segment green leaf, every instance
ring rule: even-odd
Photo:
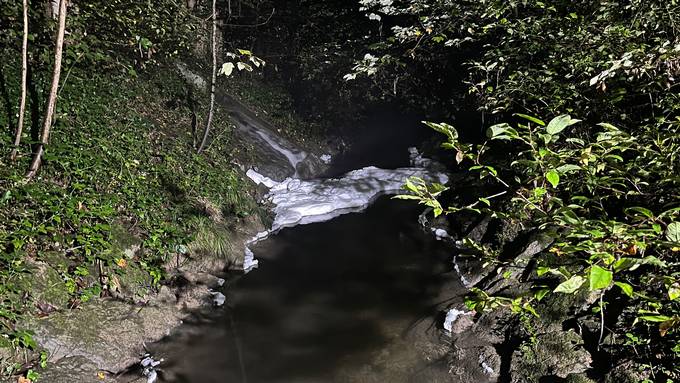
[[[238,62],[237,65],[237,67],[240,71],[245,70],[249,72],[252,72],[253,70],[253,68],[249,65],[245,63],[241,62]]]
[[[426,125],[432,129],[447,136],[448,140],[452,143],[457,141],[458,133],[456,129],[452,126],[448,124],[444,123],[436,123],[425,121],[421,121]]]
[[[637,317],[640,319],[651,322],[664,322],[674,319],[672,318],[667,316],[661,315],[645,315],[647,316],[643,316]]]
[[[553,291],[553,292],[557,293],[561,293],[572,294],[578,290],[585,282],[585,278],[578,275],[571,276],[571,278],[557,286]]]
[[[582,169],[580,166],[571,164],[566,164],[561,166],[560,166],[556,169],[559,173],[563,174],[567,174],[571,172],[578,171]]]
[[[558,172],[554,170],[549,170],[545,177],[555,189],[558,185],[560,180],[560,177]]]
[[[230,62],[226,62],[228,63],[224,63],[221,69],[220,73],[228,77],[233,73],[234,68],[234,64]]]
[[[618,273],[625,270],[634,268],[635,267],[640,265],[641,261],[642,260],[627,257],[623,257],[614,263],[613,270]]]
[[[597,265],[593,265],[591,268],[589,281],[590,283],[590,290],[596,290],[603,289],[609,287],[613,279],[613,273],[609,270],[603,268]]]
[[[518,137],[518,132],[507,123],[503,123],[501,124],[494,125],[488,128],[486,132],[487,136],[491,139],[506,140],[510,140],[514,138]]]
[[[680,243],[680,222],[673,222],[668,225],[666,232],[666,237],[669,241],[677,243]]]
[[[566,128],[579,122],[581,120],[573,119],[568,115],[561,115],[551,120],[546,128],[546,132],[551,135],[555,135],[558,134]]]
[[[676,282],[668,287],[668,292],[669,298],[672,302],[680,298],[680,282]]]
[[[630,215],[634,216],[638,215],[630,212],[638,213],[642,215],[647,218],[652,219],[654,218],[654,215],[652,211],[648,209],[641,207],[631,207],[627,209],[626,208],[625,212]]]
[[[615,285],[621,288],[622,292],[628,296],[632,298],[633,296],[633,288],[630,284],[622,282],[615,282]]]
[[[518,113],[514,115],[535,123],[541,126],[545,126],[545,122],[539,119],[525,114]]]

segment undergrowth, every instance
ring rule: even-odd
[[[26,183],[24,176],[30,157],[29,136],[25,134],[18,161],[11,164],[7,158],[15,124],[19,85],[17,63],[10,60],[2,63],[0,106],[0,148],[0,277],[0,350],[29,350],[37,348],[29,333],[17,327],[20,317],[30,312],[39,312],[42,303],[35,300],[23,281],[35,271],[33,265],[56,251],[68,259],[67,267],[61,271],[62,285],[56,287],[69,294],[69,309],[107,291],[107,277],[134,268],[148,273],[148,288],[152,289],[163,279],[163,264],[176,253],[184,251],[193,239],[196,218],[205,215],[197,201],[203,199],[211,201],[225,217],[234,219],[250,215],[256,209],[249,188],[232,164],[231,149],[231,128],[225,115],[218,110],[212,136],[213,140],[203,154],[198,155],[192,146],[190,115],[184,83],[173,70],[160,68],[133,77],[68,68],[60,90],[52,140],[46,148],[44,165],[37,179]],[[123,227],[141,242],[141,250],[125,257],[112,248],[114,225]],[[42,81],[38,73],[31,80],[32,89],[27,116],[27,126],[39,126]],[[2,366],[4,374],[16,373],[27,366],[5,361]]]

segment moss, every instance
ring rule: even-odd
[[[138,246],[142,245],[142,240],[136,236],[132,234],[120,223],[115,223],[111,225],[110,234],[111,244],[114,251],[125,252],[125,250]]]
[[[595,381],[589,378],[584,374],[570,374],[563,383],[596,383]]]

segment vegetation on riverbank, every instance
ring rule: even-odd
[[[474,46],[481,50],[469,62],[465,82],[487,120],[486,139],[476,146],[458,138],[469,128],[434,122],[428,125],[446,136],[445,148],[453,151],[453,161],[463,170],[476,174],[483,186],[475,196],[451,196],[438,202],[442,190],[421,185],[411,186],[421,202],[435,207],[437,213],[454,214],[469,210],[501,219],[521,222],[525,231],[547,234],[555,241],[548,251],[536,256],[530,264],[522,295],[489,295],[477,287],[469,298],[468,306],[480,312],[504,306],[529,317],[536,315],[535,305],[550,293],[574,295],[570,316],[576,318],[592,316],[598,328],[593,329],[596,347],[592,351],[618,363],[634,359],[644,381],[672,382],[680,380],[680,261],[680,101],[676,77],[680,74],[679,4],[665,1],[599,2],[484,1],[429,4],[421,1],[386,2],[363,0],[369,18],[391,26],[391,33],[374,45],[375,49],[356,64],[348,80],[364,75],[384,82],[403,75],[397,68],[409,68],[416,73],[425,65],[433,76],[410,76],[415,87],[446,77],[446,63],[455,53]],[[513,262],[499,249],[469,242],[470,249],[498,268],[498,274],[512,276]],[[583,290],[589,291],[585,312],[579,309]],[[599,377],[606,371],[591,371],[592,377]]]
[[[328,130],[328,120],[351,119],[373,103],[391,101],[442,119],[428,125],[445,135],[451,168],[474,174],[477,194],[458,195],[418,183],[409,187],[439,213],[452,215],[470,211],[520,223],[525,234],[547,234],[555,243],[532,259],[518,294],[489,294],[481,287],[472,291],[467,304],[480,312],[503,306],[516,311],[527,324],[546,300],[571,296],[568,317],[589,319],[596,341],[590,352],[620,362],[633,360],[642,380],[668,382],[679,381],[680,337],[680,104],[677,79],[680,74],[680,5],[675,1],[589,1],[481,0],[477,2],[409,0],[314,1],[308,0],[220,2],[219,24],[229,39],[220,43],[228,53],[246,47],[268,62],[264,74],[279,79],[297,97],[286,97],[283,90],[251,92],[259,80],[241,79],[226,84],[252,106],[277,105],[277,111],[302,110],[315,122],[307,123],[284,111],[267,116],[298,141]],[[207,57],[207,4],[164,0],[150,4],[118,1],[71,1],[56,110],[42,168],[32,182],[23,178],[39,137],[50,74],[55,31],[54,10],[39,2],[29,4],[28,110],[17,162],[8,159],[16,127],[20,72],[21,4],[5,1],[0,12],[0,43],[4,59],[0,71],[0,144],[0,294],[0,346],[35,348],[29,334],[16,326],[18,316],[30,312],[40,315],[115,291],[115,276],[126,271],[142,276],[136,282],[150,290],[163,279],[163,264],[175,253],[184,251],[199,229],[199,240],[221,244],[203,217],[213,211],[235,220],[255,212],[250,189],[242,182],[233,160],[248,151],[233,142],[228,118],[218,108],[207,151],[195,154],[191,116],[197,116],[196,128],[202,127],[205,107],[206,94],[190,94],[170,64],[178,57]],[[469,249],[504,275],[511,276],[513,261],[499,249],[468,241]],[[57,290],[46,300],[31,295],[30,280],[37,261],[51,265],[50,289]],[[470,105],[480,112],[482,125],[467,126],[451,121]],[[141,250],[126,254],[117,244],[126,234],[138,240]],[[3,366],[4,373],[26,372],[33,364]],[[529,346],[537,340],[529,330],[525,335]]]
[[[184,82],[176,72],[156,67],[155,73],[133,78],[121,75],[95,74],[75,68],[63,86],[52,140],[45,156],[45,163],[36,181],[26,182],[23,178],[28,157],[25,148],[16,163],[10,163],[3,155],[1,172],[2,204],[0,211],[0,241],[3,245],[2,294],[3,346],[34,347],[29,334],[14,326],[19,316],[27,312],[46,316],[50,311],[72,308],[94,297],[116,294],[117,275],[128,273],[142,275],[137,281],[139,294],[157,287],[164,276],[164,266],[177,252],[184,252],[197,233],[200,238],[209,237],[213,229],[205,226],[206,209],[216,209],[225,217],[236,220],[256,212],[250,189],[233,163],[237,151],[230,135],[231,127],[225,115],[218,113],[215,121],[214,138],[201,156],[192,147],[191,123]],[[36,264],[44,262],[55,268],[60,278],[49,289],[67,292],[67,301],[36,300],[31,282]],[[139,249],[131,252],[113,245],[128,236],[138,240]],[[62,254],[65,261],[54,264],[49,261],[54,253]],[[11,148],[9,135],[3,135],[3,148]],[[5,372],[13,372],[17,367],[5,366]],[[1,124],[8,126],[11,122],[4,119]],[[12,67],[4,66],[5,74]]]

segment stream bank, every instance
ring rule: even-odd
[[[45,382],[94,382],[111,381],[116,374],[139,360],[147,343],[161,339],[193,312],[213,305],[218,296],[213,290],[225,282],[216,276],[228,269],[244,267],[244,243],[263,230],[266,218],[259,208],[251,208],[258,193],[235,164],[255,161],[249,154],[252,148],[265,146],[245,134],[232,134],[228,116],[229,104],[216,114],[214,135],[204,156],[196,157],[191,147],[190,120],[183,114],[186,85],[172,68],[162,68],[155,77],[138,81],[143,87],[125,107],[143,112],[142,124],[128,124],[138,136],[133,142],[143,148],[145,144],[152,149],[150,163],[124,162],[130,174],[137,176],[136,169],[140,168],[138,183],[158,188],[157,192],[169,214],[181,209],[168,223],[157,223],[163,228],[184,225],[196,231],[178,238],[194,238],[190,243],[162,244],[170,248],[163,255],[162,273],[165,277],[159,286],[144,266],[150,243],[138,220],[153,214],[142,209],[139,216],[121,217],[111,225],[111,248],[101,256],[114,259],[113,265],[96,263],[78,271],[76,291],[101,283],[105,289],[102,300],[93,296],[74,297],[63,289],[65,275],[75,269],[72,251],[58,248],[37,258],[28,258],[30,268],[34,271],[29,294],[37,302],[35,312],[25,316],[16,326],[31,332],[36,345],[47,352],[47,368],[43,370],[32,363],[21,368],[38,370]],[[258,124],[266,125],[242,105],[240,111]],[[145,173],[149,164],[170,169],[167,175],[152,167],[153,172]],[[281,174],[292,175],[294,170],[282,167]],[[261,157],[276,160],[277,156],[265,155]],[[156,183],[157,173],[165,177]],[[162,231],[156,241],[165,239]],[[116,175],[119,168],[106,173]],[[179,147],[175,153],[167,151]],[[94,206],[91,199],[86,206]],[[154,80],[161,81],[158,88]],[[262,162],[264,166],[277,166]]]

